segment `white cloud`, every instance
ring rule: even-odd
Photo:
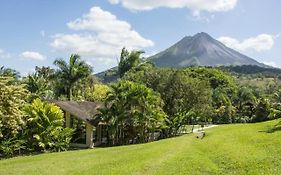
[[[194,15],[196,15],[200,14],[200,11],[215,12],[224,11],[228,11],[234,8],[235,8],[236,4],[237,4],[238,0],[174,0],[176,1],[168,0],[108,0],[110,3],[115,4],[122,4],[124,7],[134,11],[138,11],[151,10],[162,7],[171,8],[188,8],[192,10]]]
[[[234,38],[225,36],[218,38],[219,41],[223,43],[227,46],[237,50],[243,51],[248,50],[254,50],[258,52],[266,51],[271,49],[273,47],[274,43],[275,36],[267,34],[261,34],[255,37],[248,38],[242,41],[240,41]]]
[[[72,34],[57,34],[54,36],[54,40],[51,44],[52,47],[59,51],[71,53],[76,53],[80,54],[84,56],[92,56],[96,61],[100,61],[106,64],[116,63],[116,57],[119,57],[120,52],[123,46],[129,49],[141,49],[147,47],[153,46],[154,44],[152,41],[141,36],[139,33],[132,29],[131,25],[125,21],[120,20],[114,15],[107,11],[102,10],[100,7],[92,7],[89,13],[83,15],[82,17],[68,23],[67,24],[70,29],[80,32]]]
[[[5,52],[4,50],[0,49],[0,58],[6,59],[11,57],[11,54]]]
[[[23,52],[19,55],[22,59],[27,60],[39,60],[41,61],[45,59],[45,58],[46,57],[41,54],[37,52],[28,51],[24,51],[26,52]]]

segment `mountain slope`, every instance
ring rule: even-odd
[[[147,58],[157,66],[162,67],[184,67],[192,65],[205,66],[233,65],[257,65],[265,68],[265,65],[256,61],[255,60],[236,51],[226,46],[222,43],[216,40],[206,33],[202,32],[197,34],[193,36],[189,36],[185,37],[177,43],[169,48],[149,58]]]

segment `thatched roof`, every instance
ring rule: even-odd
[[[99,121],[99,120],[96,116],[97,113],[98,115],[98,110],[96,109],[103,107],[103,104],[99,102],[91,102],[85,101],[81,102],[71,101],[50,101],[60,107],[63,110],[68,112],[72,115],[84,121],[93,125],[97,125]]]

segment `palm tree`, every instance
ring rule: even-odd
[[[164,126],[164,123],[166,116],[162,109],[163,104],[160,95],[143,85],[123,80],[115,84],[111,85],[111,91],[109,91],[105,100],[105,108],[100,109],[100,117],[102,121],[108,123],[109,135],[109,140],[112,145],[119,144],[128,144],[134,142],[143,142],[147,141],[149,137],[149,133],[153,133],[161,127]]]
[[[72,100],[72,91],[75,84],[77,82],[82,79],[87,77],[92,73],[92,69],[90,65],[88,65],[85,61],[81,60],[81,57],[77,54],[72,54],[69,59],[69,63],[62,59],[57,59],[54,61],[54,65],[55,65],[59,68],[57,71],[57,76],[64,87],[67,93],[69,101],[70,100]]]
[[[143,51],[132,51],[130,52],[124,48],[123,48],[121,52],[120,60],[118,66],[118,71],[120,78],[124,76],[125,73],[134,67],[138,66],[139,65],[141,61],[140,56],[145,52]]]

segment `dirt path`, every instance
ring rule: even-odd
[[[217,127],[219,125],[208,125],[210,126],[205,126],[203,129],[201,128],[194,129],[193,132],[194,133],[198,132],[203,131],[206,129],[213,128],[213,127]],[[190,132],[191,134],[191,131]]]
[[[200,128],[194,128],[192,133],[190,129],[190,131],[182,131],[181,134],[187,134],[200,132],[206,130],[204,129],[214,128],[212,127],[216,127],[219,125],[207,125],[209,126],[204,126],[203,130],[200,126]]]

